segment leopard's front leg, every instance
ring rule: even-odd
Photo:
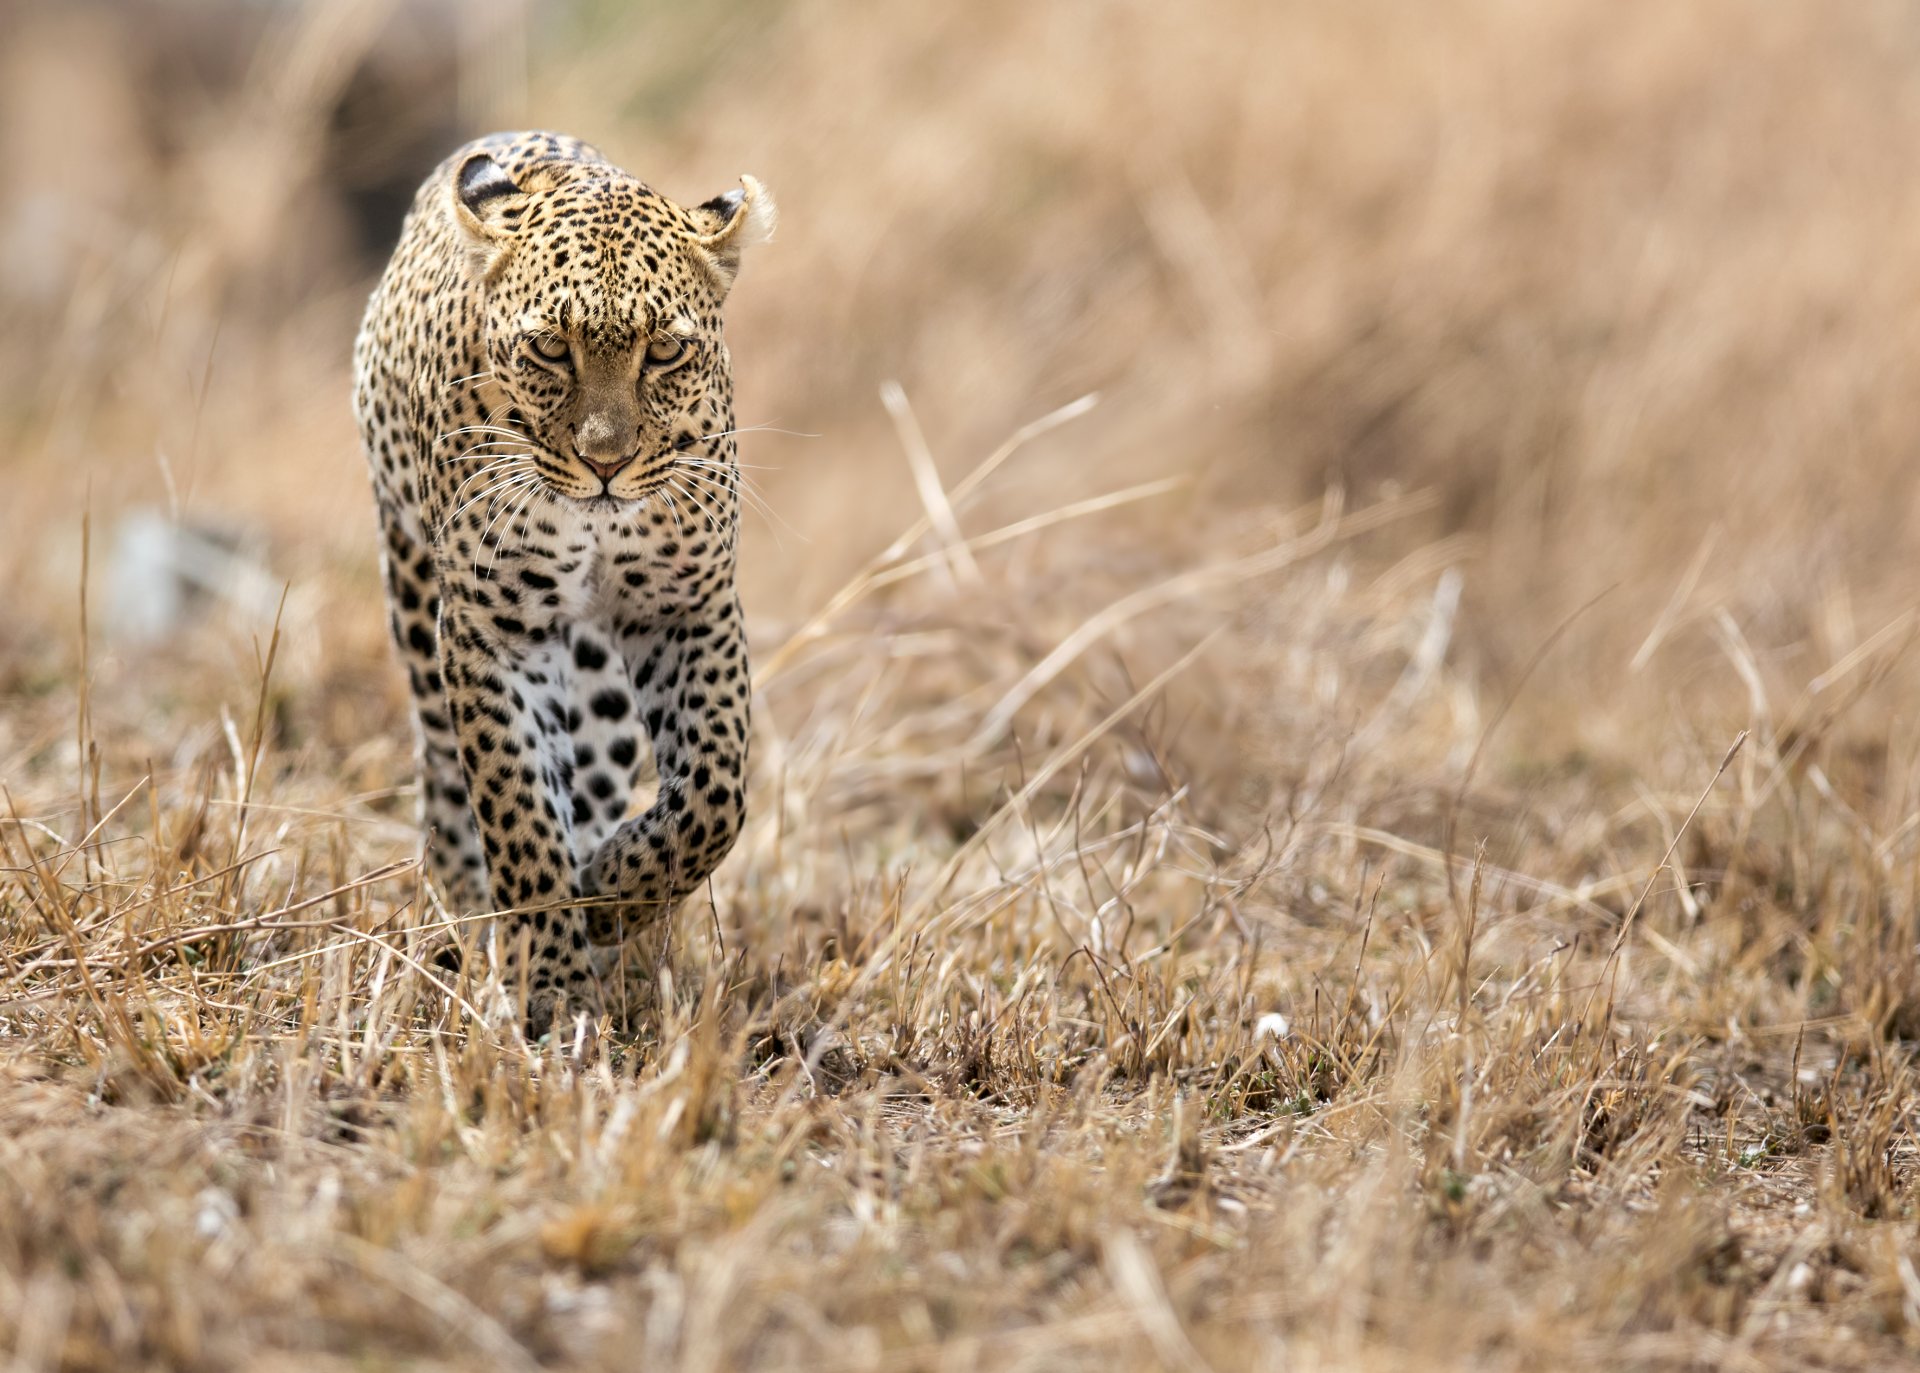
[[[744,783],[749,741],[750,687],[742,617],[730,589],[711,608],[624,627],[621,638],[638,708],[650,736],[659,782],[658,796],[646,812],[623,823],[592,855],[583,877],[587,894],[622,898],[618,904],[590,907],[587,933],[595,944],[617,943],[668,914],[714,870],[738,838],[744,818]]]
[[[584,915],[570,903],[580,895],[572,852],[572,813],[568,789],[571,752],[564,711],[553,708],[564,684],[555,676],[563,670],[549,647],[506,637],[459,588],[443,595],[439,640],[443,676],[470,799],[486,863],[489,895],[495,912],[494,945],[509,995],[517,995],[524,979],[528,995],[528,1027],[536,1033],[545,1029],[561,996],[571,1010],[597,1010],[586,944]]]

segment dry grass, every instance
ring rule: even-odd
[[[0,412],[9,424],[0,694],[0,1353],[34,1368],[1865,1368],[1920,1355],[1915,1041],[1920,1039],[1920,744],[1912,725],[1920,246],[1909,189],[1920,146],[1913,19],[1900,7],[1446,4],[885,7],[474,8],[453,44],[430,6],[244,7],[231,16],[46,3],[0,19],[0,100],[12,162],[0,225]],[[366,491],[345,408],[346,347],[374,263],[354,245],[354,198],[484,124],[575,129],[683,196],[755,171],[782,196],[783,235],[743,277],[733,325],[750,464],[784,522],[753,526],[745,574],[761,695],[748,835],[667,936],[629,951],[613,1024],[591,1048],[500,1039],[417,953],[443,917],[414,872],[402,690],[384,639]],[[147,644],[120,628],[121,521],[142,508],[233,527],[271,575]],[[937,476],[958,524],[921,507]]]

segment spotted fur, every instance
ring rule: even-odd
[[[530,1025],[544,1027],[556,1006],[597,1007],[588,945],[613,943],[671,911],[726,855],[742,827],[749,719],[748,665],[734,579],[739,494],[729,360],[720,315],[745,246],[771,229],[771,201],[755,181],[691,209],[668,200],[576,140],[543,132],[487,137],[456,152],[420,188],[357,339],[355,406],[377,499],[392,630],[413,689],[426,862],[454,910],[497,913],[492,946],[509,988],[527,987]],[[658,796],[640,816],[626,816],[647,759],[659,774]]]

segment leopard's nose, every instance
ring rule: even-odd
[[[580,460],[604,480],[609,480],[633,461],[633,454],[609,460],[599,460],[580,453]]]
[[[637,456],[637,437],[634,424],[625,417],[602,410],[595,410],[588,413],[574,431],[574,451],[581,461],[604,479],[610,478]]]

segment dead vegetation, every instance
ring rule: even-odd
[[[1869,1368],[1920,1354],[1914,1042],[1920,1035],[1920,794],[1911,600],[1920,256],[1908,189],[1920,139],[1912,19],[1895,6],[1113,5],[877,9],[838,1],[799,9],[473,6],[455,43],[433,5],[243,6],[223,25],[148,8],[17,6],[0,57],[12,169],[0,231],[0,411],[9,422],[0,685],[0,1345],[16,1368]],[[414,871],[402,688],[387,649],[344,372],[387,177],[412,177],[464,131],[526,122],[577,130],[682,195],[762,174],[788,211],[781,238],[741,282],[733,336],[754,475],[779,519],[751,526],[746,581],[761,701],[749,830],[703,902],[625,957],[609,1031],[591,1046],[503,1039],[474,1020],[471,990],[422,958],[446,918]],[[142,515],[200,532],[219,567],[152,626],[128,622]]]

